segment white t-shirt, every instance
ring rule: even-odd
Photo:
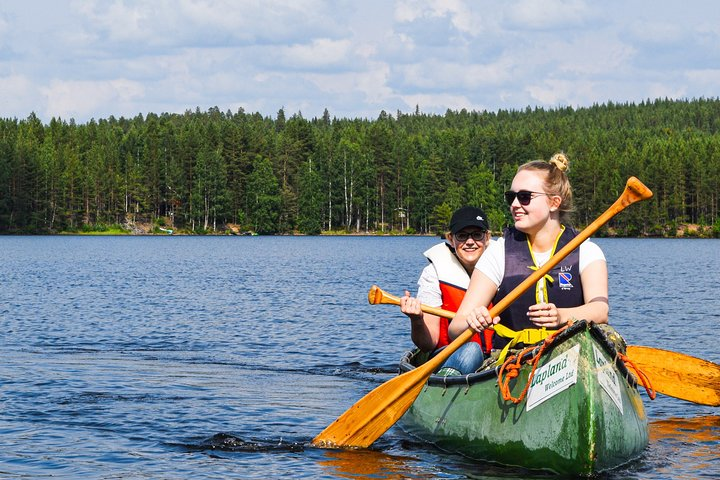
[[[499,239],[493,242],[483,254],[477,263],[475,268],[479,270],[498,286],[500,285],[504,277],[505,259],[504,238],[500,237]],[[581,274],[586,266],[597,260],[606,260],[604,255],[599,246],[590,240],[586,240],[579,246],[579,270]],[[551,251],[541,252],[533,252],[533,254],[540,267],[549,260]]]
[[[424,268],[418,281],[418,289],[417,298],[420,302],[429,306],[436,307],[442,306],[442,294],[440,288],[439,279],[437,271],[432,263],[430,263]]]

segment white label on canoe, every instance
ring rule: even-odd
[[[577,382],[578,363],[580,350],[580,345],[577,345],[560,355],[542,367],[536,370],[527,394],[527,411],[528,411],[552,397],[565,390]]]
[[[602,388],[608,395],[620,411],[621,415],[623,413],[622,401],[621,397],[619,381],[616,373],[613,368],[612,364],[606,360],[602,352],[593,344],[594,355],[597,368],[597,378]]]

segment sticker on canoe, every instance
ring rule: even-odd
[[[616,373],[613,368],[613,365],[608,361],[606,359],[602,352],[593,344],[593,348],[596,367],[597,365],[597,378],[602,388],[608,395],[619,410],[622,415],[623,413],[623,409],[619,381]]]
[[[580,345],[577,345],[557,357],[542,367],[536,370],[528,391],[526,409],[528,411],[565,390],[577,382],[578,363],[580,350]]]

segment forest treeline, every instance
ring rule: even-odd
[[[485,208],[496,234],[509,219],[501,197],[519,164],[563,151],[569,156],[575,200],[574,226],[583,228],[617,199],[630,175],[638,176],[656,195],[612,220],[610,227],[615,235],[673,236],[686,225],[698,225],[702,235],[720,236],[720,99],[663,100],[632,104],[611,103],[584,108],[528,109],[520,111],[448,111],[443,115],[381,112],[376,119],[337,119],[326,110],[321,118],[305,119],[300,112],[288,117],[282,108],[273,118],[254,113],[212,110],[94,120],[82,124],[55,118],[45,125],[32,113],[25,119],[0,119],[0,233],[51,233],[130,228],[139,222],[190,233],[226,232],[228,228],[260,234],[342,232],[435,233],[446,227],[452,210],[467,203]]]

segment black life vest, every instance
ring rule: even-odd
[[[527,313],[530,306],[541,302],[554,303],[559,309],[579,306],[584,303],[579,267],[579,248],[572,252],[553,268],[538,284],[545,283],[546,298],[541,298],[542,284],[528,290],[500,314],[501,319],[500,323],[515,331],[538,327],[528,319]],[[503,279],[493,300],[495,305],[538,268],[532,255],[526,234],[511,227],[504,230],[505,267]],[[573,228],[564,228],[556,242],[552,252],[553,255],[578,234]],[[493,338],[493,348],[498,349],[503,347],[511,340],[495,334]]]

